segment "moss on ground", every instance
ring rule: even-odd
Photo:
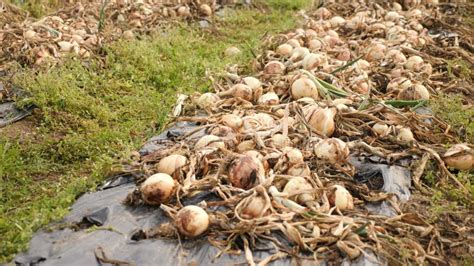
[[[95,59],[84,63],[73,59],[68,60],[62,65],[46,71],[21,70],[14,79],[15,84],[28,91],[30,96],[19,100],[20,104],[35,104],[39,109],[29,120],[29,129],[12,134],[0,134],[0,258],[0,262],[7,262],[17,253],[25,249],[33,233],[42,226],[67,214],[69,207],[79,195],[93,189],[107,177],[116,162],[127,159],[131,151],[138,149],[146,139],[160,131],[164,125],[177,93],[182,92],[207,91],[211,84],[206,78],[206,71],[218,72],[230,63],[247,64],[252,60],[252,49],[257,49],[262,35],[290,29],[297,24],[293,9],[301,8],[306,1],[271,1],[272,12],[266,13],[256,10],[228,10],[218,24],[220,28],[211,32],[202,31],[196,27],[182,24],[165,29],[160,33],[131,42],[119,42],[106,46],[106,61]],[[223,58],[223,51],[230,45],[239,46],[243,52],[238,58]]]

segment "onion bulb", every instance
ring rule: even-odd
[[[293,46],[290,46],[292,45],[285,43],[287,44],[282,44],[277,47],[276,49],[276,53],[281,56],[286,57],[290,56],[293,50]]]
[[[400,91],[397,97],[400,100],[428,100],[430,96],[430,94],[427,88],[421,84],[417,83],[412,86],[407,88]]]
[[[287,159],[288,159],[288,163],[291,165],[300,164],[304,162],[304,158],[302,153],[299,149],[290,147],[285,147],[283,150]]]
[[[235,159],[231,162],[228,171],[228,176],[230,181],[233,186],[243,189],[250,189],[258,183],[263,180],[264,176],[264,168],[262,162],[258,159],[254,157],[250,156],[243,156]]]
[[[284,74],[285,70],[285,66],[281,62],[277,61],[270,61],[265,65],[264,70],[263,70],[265,74],[272,75]]]
[[[408,79],[404,77],[398,77],[393,79],[388,83],[387,88],[387,92],[397,92],[408,89],[408,88],[412,87],[413,83]]]
[[[322,140],[315,145],[314,150],[316,156],[321,159],[326,160],[332,163],[342,163],[346,162],[349,156],[350,152],[348,145],[343,141],[337,138],[331,138]]]
[[[36,32],[32,30],[27,30],[27,31],[23,33],[23,35],[25,39],[30,41],[31,40],[36,36]]]
[[[238,129],[242,126],[243,122],[240,116],[233,114],[226,114],[221,117],[221,123],[226,126],[230,127],[234,129]]]
[[[61,41],[57,43],[60,48],[60,51],[65,52],[70,52],[72,50],[73,46],[73,44],[69,42],[65,41]]]
[[[294,49],[291,54],[290,60],[295,61],[299,61],[303,59],[304,57],[310,53],[308,48],[304,47],[298,47]]]
[[[279,98],[277,94],[275,92],[271,91],[272,92],[268,92],[259,97],[258,102],[259,104],[264,105],[275,105],[279,104]]]
[[[287,173],[288,175],[295,176],[305,177],[309,177],[311,174],[310,168],[303,162],[303,163],[296,164],[289,167]]]
[[[180,233],[188,237],[196,237],[200,235],[205,232],[208,228],[210,223],[210,218],[206,211],[200,207],[193,205],[188,205],[179,210],[176,215],[175,219],[175,223],[177,228]]]
[[[299,41],[295,39],[291,39],[287,41],[287,44],[291,45],[294,48],[301,47],[301,45]]]
[[[212,148],[219,148],[223,149],[225,148],[225,144],[218,136],[212,135],[207,135],[202,137],[196,142],[195,147],[195,149]]]
[[[331,206],[335,206],[340,210],[349,210],[354,208],[353,198],[349,191],[344,187],[339,185],[333,185],[333,186],[329,188],[328,199]]]
[[[291,94],[293,98],[293,99],[297,100],[305,97],[309,97],[314,99],[318,99],[319,94],[315,83],[310,79],[306,77],[301,77],[293,82],[291,86]]]
[[[133,31],[129,30],[127,30],[123,32],[122,37],[126,40],[134,40],[135,38],[135,33],[134,35]]]
[[[216,103],[220,100],[220,98],[217,94],[211,93],[204,93],[198,98],[197,103],[198,106],[203,109],[215,107]]]
[[[288,146],[291,144],[291,140],[288,137],[278,133],[279,134],[276,134],[272,135],[271,140],[271,142],[275,148],[280,148],[280,149]]]
[[[267,203],[264,197],[262,196],[254,196],[251,201],[248,202],[246,206],[244,206],[241,215],[244,219],[250,219],[262,217],[267,212],[268,208]]]
[[[336,16],[332,17],[329,21],[331,25],[333,28],[337,28],[344,25],[346,21],[345,19],[339,16]]]
[[[474,164],[474,150],[468,146],[464,144],[457,144],[452,147],[443,155],[443,159],[446,164],[450,167],[460,170],[469,170],[473,168]]]
[[[334,133],[335,129],[335,122],[334,120],[337,112],[337,108],[324,108],[324,109],[320,107],[315,105],[311,105],[304,108],[305,119],[311,127],[319,132],[319,133],[329,137]]]
[[[179,16],[186,17],[190,15],[190,11],[189,7],[184,6],[181,6],[177,9],[177,13]]]
[[[236,148],[237,152],[242,153],[246,151],[249,151],[255,149],[256,145],[255,141],[251,140],[244,140],[239,143]]]
[[[378,136],[386,136],[389,132],[389,126],[384,123],[382,123],[378,122],[372,126],[372,131]]]
[[[414,135],[413,134],[410,128],[409,128],[404,127],[400,128],[396,139],[402,143],[407,144],[412,142],[415,141]]]
[[[308,48],[312,51],[317,51],[321,50],[322,46],[323,48],[323,44],[320,40],[316,39],[313,39],[308,42]]]
[[[317,53],[319,54],[313,53],[309,53],[311,54],[308,54],[303,58],[302,65],[305,70],[313,70],[320,66],[324,66],[327,65],[327,59],[325,55],[326,54]]]
[[[291,178],[286,184],[283,190],[283,192],[289,194],[287,195],[292,195],[297,194],[299,195],[293,196],[296,200],[299,203],[303,203],[309,201],[314,200],[315,196],[308,192],[304,193],[300,192],[311,190],[313,189],[312,185],[304,178],[299,176],[294,176],[296,177]]]
[[[161,159],[158,164],[157,167],[158,172],[167,174],[171,176],[175,173],[175,171],[179,169],[187,164],[187,159],[185,156],[177,154],[172,154]]]
[[[424,60],[419,56],[415,55],[408,58],[407,61],[404,66],[407,70],[418,72],[422,69],[424,62]]]
[[[158,173],[149,177],[141,184],[140,189],[143,201],[148,204],[153,205],[158,205],[162,203],[167,202],[172,196],[176,188],[176,183],[174,179],[170,175],[163,173]]]
[[[369,48],[366,57],[367,61],[369,61],[369,62],[382,60],[385,56],[387,48],[384,44],[378,43],[373,43]]]
[[[200,12],[204,15],[207,16],[211,16],[212,14],[212,10],[210,6],[206,4],[201,4],[199,8]]]
[[[266,128],[270,128],[274,126],[275,124],[275,120],[269,115],[265,113],[258,113],[250,116],[247,116],[243,118],[243,125],[244,129],[249,130],[253,129],[253,130],[257,129],[261,127]]]
[[[251,91],[255,91],[260,88],[261,88],[262,84],[261,84],[260,80],[254,77],[248,76],[250,77],[247,77],[243,78],[243,82],[249,87],[253,90]]]
[[[229,57],[233,57],[238,55],[242,53],[241,52],[239,48],[235,47],[228,47],[225,51],[225,53],[224,51],[225,56]]]
[[[252,89],[248,86],[244,84],[236,84],[226,91],[222,92],[221,92],[217,95],[222,96],[232,96],[236,98],[240,98],[245,100],[250,101],[253,99],[253,93]]]

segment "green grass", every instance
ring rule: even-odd
[[[47,71],[22,70],[14,79],[15,83],[29,92],[30,96],[19,100],[20,105],[32,103],[39,107],[37,112],[29,119],[33,125],[30,131],[35,133],[18,132],[17,136],[0,135],[0,262],[9,261],[17,253],[25,249],[32,233],[48,223],[64,216],[75,199],[84,192],[92,190],[108,176],[114,164],[127,158],[131,151],[138,149],[147,138],[160,131],[167,120],[167,116],[178,92],[207,91],[211,86],[205,76],[206,70],[221,72],[229,63],[248,64],[252,58],[251,48],[257,50],[260,39],[264,34],[287,30],[296,25],[294,10],[281,10],[266,14],[256,10],[228,10],[219,23],[220,27],[218,32],[207,33],[189,25],[175,26],[153,36],[130,42],[117,42],[106,47],[107,56],[104,65],[95,59],[85,63],[70,58],[62,65]],[[243,52],[238,58],[223,58],[223,51],[230,45],[239,46]],[[279,8],[291,3],[292,9],[301,8],[303,1],[296,5],[291,0],[280,6],[278,1],[272,1],[272,7]]]

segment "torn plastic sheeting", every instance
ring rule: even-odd
[[[22,119],[27,116],[31,114],[33,108],[34,107],[30,106],[24,109],[18,109],[13,102],[6,102],[8,103],[4,103],[0,104],[0,128],[6,126]]]

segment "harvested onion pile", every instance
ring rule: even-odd
[[[173,219],[168,225],[185,237],[192,238],[205,235],[209,241],[223,252],[236,253],[242,249],[249,264],[254,265],[252,252],[260,242],[273,242],[273,254],[264,263],[287,256],[294,256],[340,263],[343,258],[350,259],[377,254],[372,259],[380,262],[386,260],[391,264],[441,263],[447,260],[448,240],[441,237],[437,227],[425,221],[421,214],[403,211],[404,198],[399,193],[388,193],[370,184],[354,181],[358,172],[357,161],[372,161],[412,168],[412,181],[416,189],[427,192],[420,179],[430,159],[444,182],[452,182],[461,191],[467,190],[446,167],[471,170],[474,159],[472,145],[460,143],[447,151],[438,142],[456,142],[456,136],[445,123],[431,115],[424,106],[438,85],[431,78],[437,74],[428,56],[418,50],[433,41],[421,23],[422,19],[434,13],[433,4],[420,5],[415,1],[406,1],[405,8],[396,3],[383,7],[376,4],[345,6],[333,3],[305,15],[304,27],[266,40],[268,49],[257,59],[258,74],[242,76],[234,68],[220,81],[217,92],[181,97],[175,111],[175,122],[195,122],[194,130],[185,135],[166,142],[161,149],[142,157],[143,172],[152,177],[137,179],[137,190],[127,199],[130,204],[158,204]],[[182,201],[209,192],[219,198],[184,207]],[[154,229],[150,236],[170,236],[169,230]],[[390,214],[377,212],[373,207],[385,205],[391,210]]]
[[[72,54],[78,58],[86,59],[94,55],[98,55],[103,43],[118,39],[134,39],[139,34],[150,32],[167,20],[184,19],[200,19],[209,20],[214,13],[224,5],[229,5],[233,3],[225,0],[216,1],[212,0],[170,0],[166,1],[156,0],[124,0],[102,1],[96,0],[94,1],[73,1],[64,8],[52,15],[46,16],[38,20],[30,18],[25,18],[19,9],[5,3],[0,3],[0,70],[7,70],[10,64],[15,61],[23,65],[44,66],[56,63],[68,54]]]

